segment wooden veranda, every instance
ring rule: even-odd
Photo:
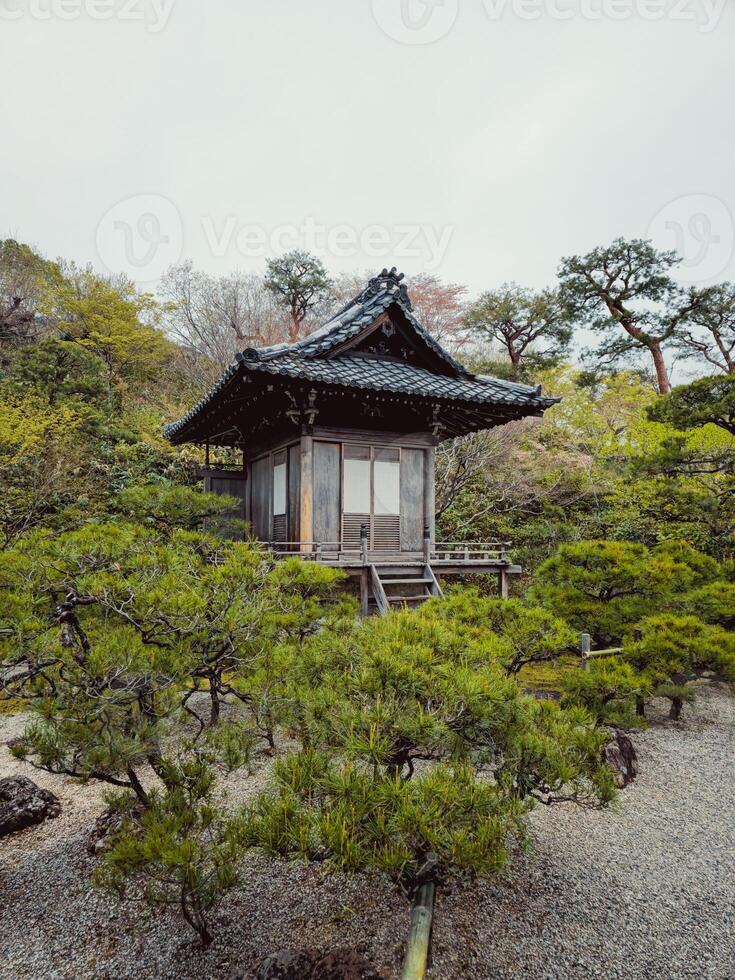
[[[499,596],[508,598],[509,577],[522,574],[521,566],[512,563],[508,551],[510,542],[433,542],[427,527],[422,551],[410,552],[370,550],[366,528],[362,531],[359,548],[349,542],[265,542],[277,557],[297,557],[340,569],[350,576],[360,579],[361,612],[364,616],[373,610],[383,613],[400,606],[414,606],[433,596],[442,596],[440,580],[448,576],[467,575],[492,575],[497,577]]]

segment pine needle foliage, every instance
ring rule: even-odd
[[[154,790],[140,820],[126,819],[116,835],[112,849],[105,854],[95,873],[95,883],[124,895],[132,883],[142,886],[145,901],[155,907],[172,908],[180,912],[205,946],[212,942],[211,912],[224,894],[238,883],[238,861],[242,852],[242,823],[239,818],[227,815],[214,803],[215,773],[211,764],[199,753],[189,754],[178,760],[166,760],[161,769],[166,788]]]
[[[409,887],[417,880],[429,854],[437,854],[441,874],[488,873],[504,864],[511,842],[522,837],[524,817],[535,804],[568,800],[591,807],[607,803],[614,795],[609,771],[598,761],[605,736],[595,729],[590,715],[578,706],[569,711],[524,695],[504,665],[508,647],[490,628],[463,631],[430,607],[420,615],[407,611],[355,623],[337,633],[326,629],[305,642],[292,666],[288,696],[291,727],[302,749],[277,762],[274,788],[247,811],[251,844],[267,851],[327,861],[348,870],[369,869],[387,872]]]
[[[16,752],[44,769],[132,788],[144,803],[148,801],[138,773],[142,766],[160,770],[163,739],[187,717],[200,733],[208,726],[217,726],[225,705],[238,702],[251,718],[252,735],[272,742],[274,718],[262,725],[263,706],[282,677],[271,665],[291,636],[318,630],[340,573],[296,561],[279,564],[260,547],[196,531],[180,530],[167,534],[154,526],[101,522],[56,537],[42,531],[28,536],[14,549],[0,555],[0,591],[3,601],[0,646],[6,695],[26,698],[38,717],[16,746]],[[202,697],[209,701],[208,717],[202,713]]]

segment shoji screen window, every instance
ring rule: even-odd
[[[353,445],[345,445],[343,452],[343,529],[342,534],[344,541],[353,544],[359,543],[362,524],[370,527],[371,505],[371,450],[369,446]]]
[[[274,455],[273,460],[273,539],[277,542],[287,541],[287,499],[288,495],[287,472],[287,452],[283,451]]]
[[[369,546],[372,550],[400,551],[400,449],[346,444],[343,451],[343,498],[342,537],[346,544],[355,545],[359,543],[362,525],[368,526]]]
[[[373,496],[372,519],[372,546],[375,551],[400,551],[400,449],[373,447]]]

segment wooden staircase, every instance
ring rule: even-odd
[[[364,613],[373,611],[383,615],[392,610],[403,608],[414,608],[433,596],[442,596],[442,591],[430,564],[420,563],[373,564],[368,565],[369,587],[367,597],[367,609],[363,608]]]

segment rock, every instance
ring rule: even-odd
[[[638,773],[637,760],[637,754],[632,742],[628,736],[619,731],[611,733],[611,739],[602,750],[602,760],[608,764],[612,770],[616,785],[620,788],[626,787],[635,777]]]
[[[0,837],[59,816],[61,809],[59,800],[53,793],[39,787],[31,780],[23,776],[14,776],[0,779]]]
[[[312,974],[312,980],[382,980],[382,976],[369,961],[355,951],[346,949],[338,949],[325,954],[317,964]]]
[[[313,976],[314,967],[321,954],[314,947],[301,950],[282,950],[268,957],[261,963],[256,975],[258,980],[294,980],[298,977],[307,979]],[[241,971],[236,971],[231,980],[236,980],[244,975]]]
[[[312,948],[307,948],[302,950],[282,950],[266,958],[261,964],[256,974],[257,980],[383,980],[382,976],[370,962],[354,950],[340,949],[325,952]],[[245,975],[244,971],[235,970],[231,976],[231,980],[238,980]]]
[[[113,838],[118,833],[126,819],[139,820],[144,811],[143,805],[137,801],[131,801],[131,805],[123,809],[108,809],[96,819],[94,827],[87,837],[86,848],[89,854],[94,855],[100,854],[110,849],[113,845]]]

